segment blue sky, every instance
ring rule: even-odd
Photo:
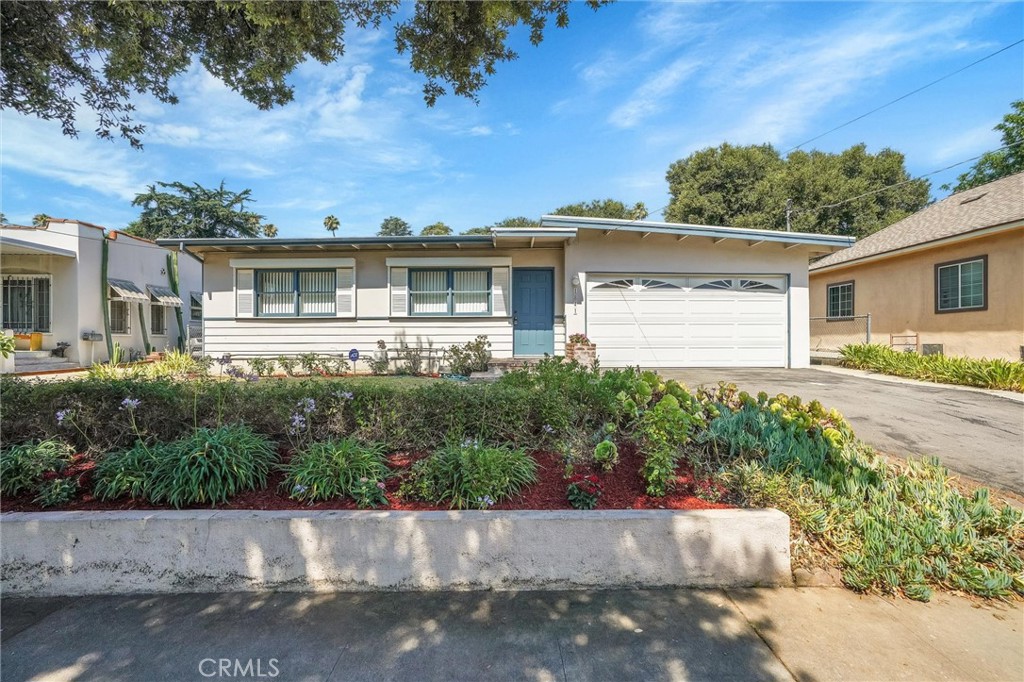
[[[255,210],[279,227],[281,237],[323,236],[322,217],[332,213],[342,221],[340,235],[372,235],[386,216],[398,215],[418,229],[440,219],[460,231],[515,215],[538,216],[566,203],[605,197],[645,202],[655,219],[669,200],[664,174],[670,163],[706,146],[769,142],[786,149],[1022,38],[1024,3],[734,3],[720,4],[621,2],[593,12],[581,3],[572,8],[568,30],[551,29],[536,49],[518,32],[513,41],[521,59],[500,66],[476,103],[448,95],[430,110],[422,102],[421,79],[393,49],[393,31],[349,31],[346,56],[331,65],[303,64],[293,75],[294,103],[262,113],[197,67],[173,83],[182,103],[172,107],[144,97],[137,100],[139,118],[147,124],[144,152],[95,138],[86,119],[78,140],[62,137],[59,125],[3,111],[1,115],[2,210],[10,222],[23,223],[39,212],[122,228],[139,213],[130,200],[157,179],[252,189]],[[864,141],[872,152],[888,146],[905,153],[911,174],[923,174],[999,146],[999,135],[991,129],[1024,93],[1024,50],[1021,45],[810,145],[831,152]],[[939,186],[966,169],[967,165],[933,177],[933,196],[943,196]]]

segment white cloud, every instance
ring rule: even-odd
[[[484,125],[478,125],[470,128],[469,133],[472,136],[489,136],[493,134],[492,128]]]
[[[5,110],[2,116],[2,156],[5,169],[15,169],[26,173],[67,183],[72,186],[90,189],[105,195],[129,201],[144,188],[145,167],[139,153],[128,148],[126,143],[100,140],[92,136],[90,131],[83,131],[78,140],[61,135],[59,124],[27,117]]]
[[[967,129],[958,134],[939,141],[932,147],[931,163],[936,164],[946,163],[957,161],[989,151],[1000,147],[1000,133],[992,129],[999,121],[995,120],[988,123]]]
[[[165,144],[173,146],[188,146],[200,140],[201,133],[198,127],[188,125],[166,124],[156,124],[149,127],[144,137],[145,143]]]
[[[612,125],[622,128],[634,127],[648,117],[662,110],[666,105],[666,101],[679,85],[695,72],[700,63],[687,56],[679,58],[650,77],[630,94],[627,101],[614,109],[608,119]]]

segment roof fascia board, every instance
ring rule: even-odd
[[[855,238],[838,235],[822,235],[818,234],[742,228],[663,223],[640,221],[621,221],[606,219],[577,219],[558,216],[542,216],[542,227],[576,227],[580,229],[590,229],[637,232],[648,232],[677,235],[700,236],[718,239],[741,239],[748,240],[754,238],[759,240],[843,248],[850,246],[856,242]]]
[[[254,247],[258,249],[271,250],[278,248],[299,247],[303,246],[353,248],[358,245],[397,245],[401,244],[416,245],[424,244],[449,245],[457,243],[465,244],[470,243],[486,246],[492,242],[491,235],[453,235],[451,236],[417,237],[359,237],[347,239],[323,238],[271,239],[230,238],[158,239],[157,244],[170,247],[213,247],[217,248],[238,247]]]
[[[820,272],[829,272],[917,252],[991,235],[1024,227],[1024,219],[997,226],[992,226],[903,247],[864,257],[816,268],[812,264],[809,270],[811,275]]]
[[[516,238],[555,238],[568,240],[577,235],[577,228],[496,228],[492,230],[495,237]]]

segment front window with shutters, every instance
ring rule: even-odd
[[[262,317],[331,316],[336,316],[336,270],[258,270],[255,277],[256,315]]]
[[[409,271],[409,311],[411,315],[436,316],[484,316],[492,314],[492,286],[490,269],[415,269]]]

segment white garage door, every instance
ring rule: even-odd
[[[612,367],[630,366],[653,367],[785,367],[787,363],[788,331],[788,309],[786,279],[780,276],[730,275],[588,275],[586,309],[588,337],[596,344],[601,365]]]

